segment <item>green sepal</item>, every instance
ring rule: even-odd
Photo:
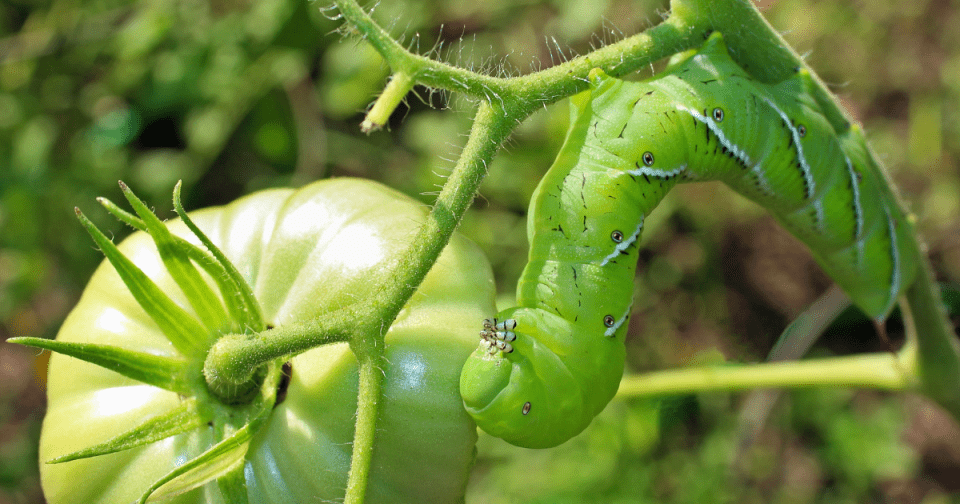
[[[103,234],[77,207],[75,211],[79,219],[95,242],[114,267],[121,278],[139,304],[156,323],[178,351],[187,356],[201,356],[207,349],[207,331],[198,321],[173,301],[137,266],[117,249],[116,245]]]
[[[172,234],[163,222],[121,181],[119,184],[124,195],[146,226],[148,232],[154,240],[159,254],[169,273],[180,288],[208,330],[207,334],[218,334],[223,330],[228,328],[229,321],[220,300],[187,256],[181,253]]]
[[[33,337],[16,337],[8,339],[9,342],[48,350],[73,357],[99,366],[135,380],[183,395],[193,395],[191,383],[185,376],[186,362],[179,358],[167,357],[144,353],[109,345],[65,342]]]
[[[252,408],[255,412],[245,425],[232,433],[225,433],[224,439],[203,453],[172,471],[152,485],[136,503],[140,504],[167,499],[184,493],[199,487],[215,479],[227,477],[227,483],[236,476],[232,475],[238,465],[242,468],[250,441],[270,416],[276,399],[276,388],[282,372],[282,361],[278,360],[268,365],[268,373],[261,387],[261,395]]]
[[[254,331],[262,331],[265,327],[262,312],[258,302],[252,290],[241,274],[217,246],[206,236],[192,220],[182,206],[181,197],[181,191],[182,181],[178,181],[173,192],[173,201],[175,210],[187,226],[216,259],[226,272],[228,277],[234,284],[234,291],[240,294],[236,300],[238,304],[233,306],[228,302],[235,320],[241,320],[244,329],[248,328]],[[224,292],[224,298],[234,300]]]
[[[248,328],[256,331],[263,330],[264,325],[260,307],[250,287],[233,265],[192,220],[182,206],[180,196],[182,182],[178,182],[174,191],[174,206],[183,221],[193,233],[210,252],[204,250],[178,236],[173,235],[174,240],[183,253],[206,270],[217,282],[232,320],[241,322],[232,329],[238,332]],[[101,197],[96,200],[119,220],[138,230],[147,231],[147,224],[136,216],[124,210],[110,200]]]
[[[233,469],[236,464],[242,464],[246,455],[253,433],[248,425],[238,430],[231,436],[218,443],[200,455],[178,467],[156,482],[136,502],[140,504],[168,499],[195,489],[213,480],[223,476]]]
[[[242,460],[238,463],[222,476],[217,479],[217,483],[224,501],[231,504],[248,504],[249,500],[244,471],[244,465]]]
[[[255,330],[263,330],[262,317],[259,317],[259,307],[252,295],[252,291],[241,278],[241,285],[249,295],[245,294],[244,289],[238,289],[236,282],[221,261],[205,250],[174,234],[173,236],[175,243],[186,256],[204,269],[217,284],[230,314],[230,319],[233,324],[232,332],[242,332],[249,327]],[[101,197],[96,199],[108,211],[114,215],[117,219],[138,230],[147,231],[146,224],[136,216],[124,210],[108,199]],[[199,229],[194,229],[194,234],[203,242],[210,241]],[[253,310],[246,308],[251,299],[254,303]],[[256,315],[256,319],[250,318],[249,313]],[[254,319],[258,324],[253,324]]]
[[[165,414],[150,419],[137,427],[119,435],[110,440],[100,444],[46,461],[47,464],[55,464],[113,453],[153,443],[169,437],[196,429],[206,424],[211,419],[202,417],[197,407],[197,401],[193,399],[183,400],[180,406]]]
[[[124,210],[108,199],[104,197],[97,197],[96,200],[109,212],[122,222],[135,229],[146,232],[147,228],[146,224],[139,217]]]

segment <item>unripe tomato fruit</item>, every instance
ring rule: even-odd
[[[191,218],[241,272],[261,305],[265,323],[275,326],[311,319],[366,297],[381,287],[371,280],[400,251],[405,250],[427,211],[422,204],[377,183],[350,178],[320,181],[297,190],[275,189],[254,193],[225,206],[190,212]],[[387,368],[366,502],[461,502],[476,444],[476,426],[464,411],[458,389],[458,377],[464,361],[477,344],[476,325],[485,315],[495,312],[492,276],[487,260],[474,244],[456,235],[387,334]],[[56,464],[42,462],[102,442],[177,406],[186,398],[74,358],[54,353],[49,364],[47,411],[40,440],[41,481],[48,503],[131,503],[162,476],[211,447],[214,433],[206,426],[147,445],[111,454]],[[358,374],[355,358],[345,343],[317,347],[290,359],[292,372],[287,390],[251,441],[243,464],[249,503],[297,503],[341,501],[346,487],[356,411]],[[157,355],[175,355],[175,349],[135,299],[109,262],[103,261],[57,335],[57,340],[105,344]],[[154,243],[146,233],[136,232],[118,247],[185,311],[194,312],[160,260]],[[215,481],[164,502],[189,503],[224,502]],[[175,234],[199,243],[180,221],[170,221],[167,226]]]

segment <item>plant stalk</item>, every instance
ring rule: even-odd
[[[211,392],[226,403],[231,404],[232,399],[256,384],[255,372],[268,363],[282,357],[299,353],[326,344],[350,341],[354,334],[356,315],[353,308],[343,309],[318,319],[296,324],[282,326],[252,334],[232,334],[221,337],[210,349],[205,359],[203,371],[207,385]]]
[[[960,346],[949,322],[938,287],[934,279],[926,254],[919,255],[922,259],[916,279],[906,291],[906,300],[909,310],[903,310],[905,323],[912,317],[914,331],[908,331],[908,335],[914,337],[917,349],[917,360],[918,374],[921,381],[921,390],[945,409],[960,422]]]
[[[386,361],[383,354],[383,345],[379,345],[378,349],[371,349],[365,352],[358,352],[359,377],[358,402],[351,463],[345,497],[345,504],[360,504],[364,502],[369,480],[369,476],[375,443],[377,422],[381,400]]]
[[[760,388],[793,388],[831,386],[867,387],[877,389],[901,391],[915,388],[918,384],[910,364],[910,356],[885,353],[870,354],[797,361],[786,361],[751,364],[696,367],[659,371],[624,377],[616,397],[644,397],[718,391],[733,391]]]
[[[381,328],[388,328],[418,287],[449,240],[472,201],[486,172],[487,165],[514,124],[507,116],[488,103],[480,102],[470,135],[458,162],[424,223],[397,267],[392,270],[392,278],[382,284],[385,288],[376,297]],[[382,382],[387,364],[383,357],[383,329],[380,337],[373,342],[353,340],[352,345],[360,363],[360,388],[358,398],[358,412],[346,503],[363,503],[374,443],[378,406],[382,400]]]

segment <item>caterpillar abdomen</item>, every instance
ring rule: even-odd
[[[581,431],[615,394],[623,369],[625,332],[630,310],[639,239],[645,217],[678,182],[719,180],[766,208],[793,234],[810,247],[816,259],[860,308],[880,323],[888,315],[903,287],[911,282],[918,259],[904,254],[913,232],[856,126],[837,135],[808,91],[811,81],[805,72],[774,86],[757,82],[731,60],[719,34],[713,34],[696,54],[678,61],[661,74],[643,82],[626,82],[592,71],[590,90],[572,99],[572,122],[565,144],[532,198],[528,226],[530,257],[518,286],[518,307],[502,312],[481,332],[484,343],[468,360],[461,376],[461,392],[467,409],[485,431],[523,447],[556,446]]]

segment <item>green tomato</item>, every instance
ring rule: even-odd
[[[494,288],[489,265],[477,246],[456,235],[386,335],[388,366],[367,495],[367,502],[462,502],[476,439],[476,426],[463,409],[457,379],[465,359],[477,345],[476,324],[494,311]],[[259,301],[266,323],[277,326],[311,319],[364,298],[379,288],[370,278],[391,263],[397,251],[405,249],[426,213],[424,206],[382,185],[362,180],[338,179],[316,182],[299,190],[279,189],[258,192],[225,206],[192,212],[191,217],[238,269]],[[250,503],[296,503],[341,501],[346,487],[356,411],[358,374],[354,356],[344,343],[309,350],[291,359],[292,373],[286,393],[251,440],[243,464]],[[72,357],[54,354],[49,362],[48,404],[40,442],[40,460],[48,460],[107,440],[177,406],[185,398]],[[211,446],[216,436],[212,428],[203,427],[144,446],[91,458],[41,466],[42,485],[49,503],[127,503],[135,501],[154,482]],[[103,262],[58,334],[58,341],[106,344],[161,356],[176,356],[176,350],[130,293],[111,263]],[[118,247],[185,311],[195,313],[165,268],[149,235],[138,231]],[[167,500],[179,503],[224,502],[215,481]],[[167,224],[174,234],[197,241],[179,220]]]

